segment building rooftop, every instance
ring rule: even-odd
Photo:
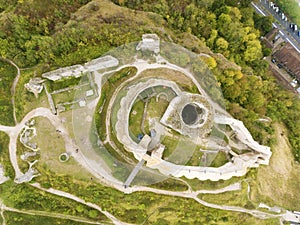
[[[287,43],[286,44],[274,53],[273,56],[276,60],[278,62],[284,66],[287,70],[289,72],[293,75],[299,80],[300,80],[300,53],[297,52],[291,44]]]

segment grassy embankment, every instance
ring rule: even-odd
[[[272,146],[272,155],[269,166],[262,166],[258,168],[257,173],[257,178],[253,181],[254,187],[251,192],[251,198],[257,201],[261,201],[271,206],[276,205],[292,210],[300,210],[300,201],[299,203],[300,195],[299,188],[300,178],[299,174],[300,170],[300,165],[295,162],[292,154],[291,147],[288,141],[288,133],[286,129],[283,125],[279,124],[274,124],[275,132],[277,143]]]
[[[128,79],[136,74],[136,68],[132,67],[127,67],[115,73],[109,77],[102,87],[100,99],[97,105],[96,112],[100,112],[95,114],[95,121],[96,125],[101,141],[105,141],[107,135],[106,130],[106,114],[111,112],[107,112],[109,101],[113,95],[116,88],[117,87]],[[111,139],[120,150],[115,150],[109,143],[105,144],[106,148],[111,155],[117,159],[124,162],[124,158],[120,156],[123,155],[129,159],[134,160],[134,158],[129,152],[125,151],[123,146],[117,139],[114,133],[111,131]],[[101,109],[101,112],[98,111]]]
[[[186,199],[177,197],[161,195],[145,192],[138,192],[127,195],[111,188],[100,185],[95,183],[84,186],[84,191],[81,191],[82,186],[82,182],[68,177],[56,177],[55,174],[51,174],[51,186],[56,189],[60,189],[74,194],[86,200],[97,204],[123,221],[131,223],[142,223],[146,221],[146,224],[201,224],[207,223],[208,224],[242,224],[278,224],[277,219],[263,220],[259,220],[247,214],[224,211],[220,211],[215,209],[205,207],[191,199]]]
[[[94,212],[95,210],[92,208],[76,202],[72,200],[60,197],[52,194],[46,193],[35,188],[30,186],[29,184],[16,184],[12,181],[8,181],[0,185],[1,194],[0,195],[1,199],[6,206],[14,208],[21,210],[33,210],[58,213],[86,218],[93,220],[102,221],[108,221],[106,217],[98,211]]]
[[[274,125],[277,144],[272,145],[272,155],[269,166],[261,166],[257,169],[252,169],[244,178],[233,178],[227,181],[219,181],[217,182],[205,181],[206,184],[212,183],[209,186],[222,187],[222,183],[228,185],[234,181],[245,180],[249,183],[250,187],[249,199],[246,191],[245,182],[242,183],[243,187],[242,191],[229,192],[216,195],[201,195],[201,198],[206,201],[218,204],[229,204],[243,206],[247,208],[252,207],[257,207],[260,202],[264,203],[270,206],[278,206],[290,210],[296,210],[300,208],[300,205],[298,199],[300,198],[299,187],[300,178],[299,177],[300,165],[293,160],[293,156],[291,152],[291,148],[287,138],[287,132],[283,125],[276,123]],[[196,183],[195,187],[205,189],[206,185],[201,186],[202,182],[194,180],[188,182],[191,184]]]
[[[51,217],[51,215],[46,216],[36,215],[32,215],[14,212],[6,211],[4,213],[5,220],[7,225],[25,225],[23,224],[30,225],[42,224],[45,225],[58,225],[62,224],[67,225],[72,225],[76,224],[81,225],[86,225],[91,223],[87,223],[75,221],[70,219],[58,218]],[[84,218],[83,218],[81,219],[86,219]]]

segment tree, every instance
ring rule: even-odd
[[[217,64],[216,60],[212,57],[210,56],[201,56],[200,58],[206,63],[209,69],[213,69],[216,68]]]
[[[262,57],[262,48],[259,40],[251,40],[253,41],[249,41],[247,44],[246,50],[244,54],[244,60],[247,62],[251,62]]]
[[[241,21],[244,25],[245,26],[254,27],[254,23],[253,16],[254,11],[251,6],[251,8],[246,7],[248,8],[241,8],[240,11],[242,16]]]
[[[228,44],[229,46],[228,42],[223,38],[221,37],[217,39],[216,43],[216,47],[217,51],[222,52],[223,52],[228,49]]]
[[[263,36],[267,34],[272,28],[273,27],[272,24],[274,22],[274,18],[270,16],[262,16],[256,13],[254,13],[253,16],[255,28],[260,30]]]
[[[218,35],[218,31],[214,29],[211,31],[211,34],[209,38],[206,42],[207,45],[211,48],[213,48],[215,43],[215,41]]]
[[[215,11],[219,9],[224,6],[225,6],[225,0],[215,0],[212,5],[211,8],[212,11]]]
[[[84,211],[84,209],[83,205],[79,205],[77,206],[76,207],[76,211],[80,213]],[[89,215],[92,219],[93,217],[90,216],[90,212],[89,211]],[[92,214],[93,214],[93,213],[92,212]]]
[[[10,46],[11,47],[8,40],[6,39],[4,39],[0,38],[0,56],[4,58],[6,58],[6,57],[10,50]]]

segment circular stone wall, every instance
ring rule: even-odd
[[[188,125],[190,125],[194,124],[198,121],[199,115],[200,114],[202,114],[203,110],[198,105],[190,103],[185,106],[184,107],[181,114],[183,122]]]

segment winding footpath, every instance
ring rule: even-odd
[[[24,214],[36,216],[50,217],[55,218],[71,220],[76,222],[80,222],[84,223],[89,224],[103,225],[105,223],[94,221],[77,216],[65,215],[65,214],[50,212],[34,210],[21,210],[14,208],[5,206],[4,204],[0,202],[1,213],[3,220],[2,225],[6,225],[5,217],[3,216],[3,212],[6,211],[7,211]],[[105,224],[108,224],[106,220]]]
[[[0,56],[0,60],[7,62],[13,66],[17,69],[17,74],[14,80],[11,90],[12,99],[11,102],[12,100],[13,110],[13,116],[15,124],[17,124],[17,120],[15,110],[15,90],[21,74],[20,72],[20,68],[12,61],[8,59],[4,58],[1,58]]]

